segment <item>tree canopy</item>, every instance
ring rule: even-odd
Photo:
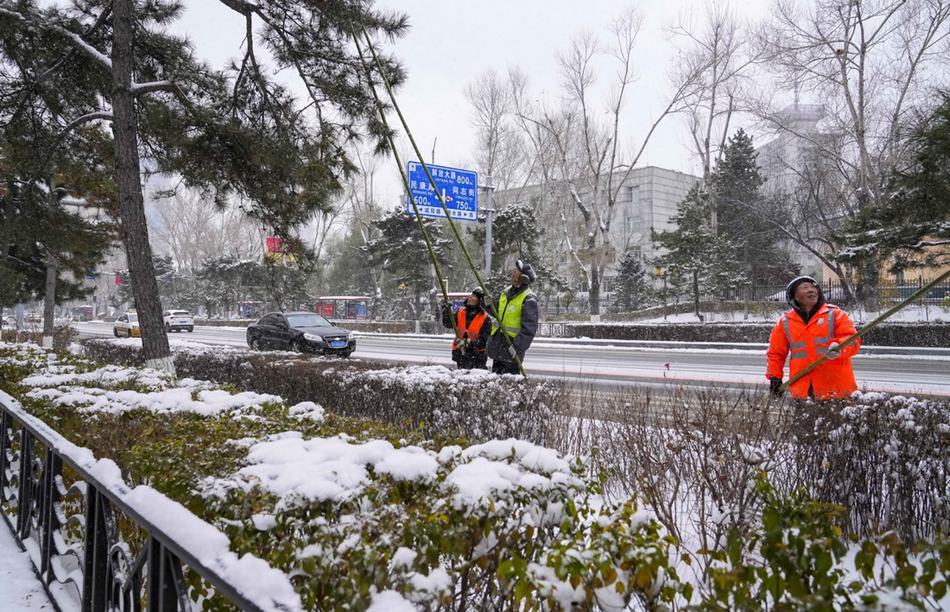
[[[926,266],[940,266],[950,263],[950,91],[941,94],[941,102],[933,113],[919,121],[914,128],[910,141],[913,153],[911,163],[891,176],[893,195],[890,200],[867,208],[849,225],[845,233],[851,246],[842,253],[842,259],[847,261],[875,253],[881,260],[888,260],[895,271]]]
[[[731,246],[733,257],[738,261],[749,280],[755,284],[769,284],[784,283],[796,270],[787,251],[781,245],[785,237],[772,221],[770,217],[776,213],[769,199],[762,194],[761,188],[765,181],[760,174],[752,138],[741,128],[728,141],[711,174],[710,189],[715,202],[717,235]]]

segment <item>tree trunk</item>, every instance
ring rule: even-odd
[[[863,261],[860,266],[860,280],[858,288],[858,297],[867,311],[875,311],[879,310],[878,287],[880,279],[880,271],[877,258],[872,256]]]
[[[12,240],[14,209],[14,195],[12,189],[8,189],[5,199],[3,218],[2,231],[0,231],[0,258],[6,260]]]
[[[600,300],[601,279],[596,260],[595,254],[592,253],[591,280],[589,295],[591,322],[599,322],[601,313]]]
[[[133,96],[131,90],[133,60],[132,19],[132,0],[114,0],[113,5],[114,38],[111,55],[113,67],[113,85],[112,100],[116,177],[120,206],[120,229],[128,260],[133,294],[138,315],[146,366],[162,370],[174,375],[174,366],[163,324],[162,311],[149,241],[142,189]]]
[[[699,288],[698,277],[698,271],[694,270],[692,273],[693,279],[693,283],[694,305],[695,314],[700,321],[704,320],[700,312]]]
[[[43,348],[52,348],[53,344],[54,321],[55,309],[55,292],[57,276],[57,262],[55,257],[51,252],[47,255],[46,278],[44,297],[44,320],[42,342]]]

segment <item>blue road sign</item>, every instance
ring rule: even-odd
[[[427,164],[436,187],[444,196],[446,206],[452,219],[470,221],[477,221],[478,180],[476,172],[441,166]],[[440,205],[437,193],[428,179],[422,164],[411,160],[408,164],[408,173],[410,195],[418,208],[420,216],[439,218],[446,218],[445,212]],[[407,198],[406,207],[409,214],[415,214],[411,203]]]

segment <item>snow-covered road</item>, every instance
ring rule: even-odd
[[[528,352],[525,364],[529,375],[562,377],[593,385],[603,390],[618,386],[668,383],[743,385],[764,385],[765,350],[757,345],[717,345],[713,348],[697,348],[696,343],[654,343],[650,346],[637,346],[631,342],[577,341],[558,339],[538,339]],[[950,396],[950,350],[930,350],[918,356],[911,348],[908,354],[860,354],[854,361],[858,384],[869,390],[895,393]],[[449,355],[450,337],[405,335],[359,334],[354,358],[403,362],[452,365]],[[171,339],[246,347],[244,328],[198,326],[193,333],[171,334]],[[91,322],[74,324],[83,337],[112,335],[112,324]]]

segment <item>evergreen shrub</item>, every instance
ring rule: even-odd
[[[417,430],[427,437],[458,434],[474,441],[496,438],[515,437],[541,443],[547,439],[552,412],[564,409],[567,396],[563,384],[547,381],[524,381],[520,377],[488,375],[486,371],[454,372],[440,366],[409,366],[357,360],[344,360],[279,352],[267,353],[217,347],[177,350],[174,354],[177,375],[231,385],[236,389],[276,394],[291,402],[312,401],[333,408],[334,412],[345,416],[374,419],[396,424],[408,430]],[[82,342],[87,356],[98,361],[136,366],[144,363],[138,342],[94,339]]]

